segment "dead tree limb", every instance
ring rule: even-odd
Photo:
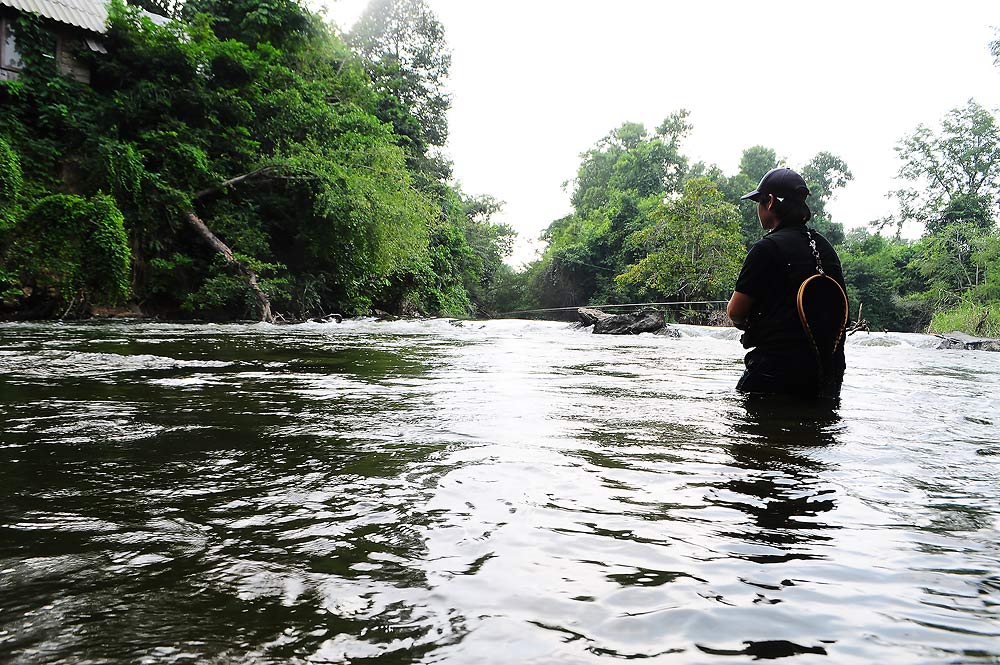
[[[258,179],[281,180],[291,180],[312,178],[316,176],[309,170],[286,164],[276,163],[278,164],[269,164],[244,174],[223,181],[199,191],[193,195],[192,200],[197,200],[211,194],[234,186],[244,182]]]
[[[219,191],[242,182],[266,175],[276,168],[273,166],[269,165],[213,185],[194,194],[193,199],[196,200],[214,192]]]
[[[240,273],[247,277],[248,284],[257,301],[261,321],[273,323],[275,319],[272,313],[269,298],[260,287],[257,274],[252,268],[236,258],[231,249],[217,237],[199,217],[194,212],[188,212],[185,216],[186,220],[196,231],[203,240],[224,257],[225,261]]]
[[[848,329],[847,337],[857,332],[862,331],[870,333],[870,325],[866,319],[862,318],[863,302],[859,304],[858,317],[854,325],[849,328]]]

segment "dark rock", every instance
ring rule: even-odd
[[[579,308],[577,311],[578,316],[581,324],[585,327],[593,325],[598,321],[612,316],[599,310],[590,308]]]
[[[662,328],[654,332],[655,335],[668,337],[675,338],[679,338],[682,336],[679,330],[669,325],[670,324],[665,324]]]
[[[585,308],[580,308],[577,313],[583,326],[594,325],[593,334],[617,334],[622,335],[661,331],[666,326],[662,312],[652,310],[645,310],[631,313],[614,315],[605,313],[595,309]]]
[[[942,335],[934,335],[942,340],[936,348],[939,349],[950,349],[973,350],[1000,352],[1000,340],[987,338],[981,338],[973,337],[963,333],[955,331]]]
[[[90,306],[90,315],[95,318],[146,318],[137,305],[132,304],[126,307],[112,307]]]

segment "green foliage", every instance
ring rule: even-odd
[[[241,318],[248,319],[256,315],[257,301],[243,274],[234,273],[230,266],[217,257],[213,262],[209,276],[201,282],[198,288],[187,295],[181,306],[184,311],[193,313],[210,318],[231,318],[234,312]],[[259,285],[272,301],[278,304],[286,303],[291,299],[290,280],[283,274],[283,266],[261,262],[244,255],[237,255],[236,258],[253,269],[260,276]],[[177,267],[167,262],[161,267],[170,268]]]
[[[80,301],[91,304],[119,304],[129,295],[130,252],[122,215],[110,197],[99,195],[89,200],[75,195],[57,194],[42,199],[33,205],[16,227],[17,239],[13,252],[15,269],[21,283],[30,286],[33,292],[47,293],[60,302]]]
[[[928,332],[942,334],[954,331],[964,332],[971,335],[996,338],[1000,338],[1000,300],[994,300],[986,302],[975,302],[966,300],[954,307],[936,312],[929,326]]]
[[[738,200],[778,163],[774,150],[759,145],[744,150],[739,173],[727,177],[718,167],[697,163],[690,166],[679,145],[691,128],[686,110],[673,113],[651,135],[642,124],[624,123],[584,153],[572,190],[573,214],[552,222],[542,235],[548,245],[541,259],[527,269],[519,282],[507,289],[524,306],[559,307],[596,303],[616,303],[647,299],[723,299],[729,297],[746,248],[762,236],[755,204]],[[836,242],[843,232],[825,213],[825,203],[851,176],[842,160],[826,152],[820,153],[805,167],[815,182],[817,223]]]
[[[7,141],[0,137],[0,233],[12,227],[16,219],[17,206],[21,191],[23,179],[19,156],[10,146]]]
[[[905,222],[922,223],[925,235],[916,244],[880,239],[881,247],[871,250],[872,240],[857,236],[862,242],[848,243],[844,266],[850,288],[856,289],[851,298],[866,303],[865,316],[881,326],[903,329],[922,329],[929,324],[934,331],[956,329],[983,335],[972,323],[980,314],[977,303],[1000,301],[1000,242],[996,214],[1000,200],[1000,128],[993,114],[972,100],[964,107],[954,109],[945,115],[937,131],[921,125],[896,148],[903,162],[899,175],[915,184],[894,193],[899,205],[898,213],[881,224],[894,224],[898,231]]]
[[[493,224],[490,219],[503,205],[490,196],[466,197],[459,189],[451,190],[445,212],[447,216],[433,225],[426,255],[411,254],[406,262],[395,270],[383,294],[383,300],[390,308],[405,312],[418,311],[455,317],[465,317],[473,315],[488,315],[497,311],[494,297],[496,281],[504,274],[503,259],[510,253],[514,231],[509,226]]]
[[[924,240],[924,253],[915,261],[921,274],[936,291],[941,294],[941,299],[947,301],[957,301],[966,290],[977,288],[985,279],[989,268],[986,250],[993,235],[981,232],[972,222],[954,222],[936,233],[927,235]]]
[[[660,206],[651,216],[654,223],[630,235],[629,244],[640,249],[643,256],[615,279],[621,283],[642,286],[641,296],[687,300],[721,299],[730,293],[741,265],[741,242],[739,234],[739,212],[733,204],[725,202],[716,185],[706,177],[686,182],[682,196]]]
[[[650,135],[641,123],[625,123],[598,142],[595,147],[585,153],[575,181],[572,202],[578,215],[586,217],[608,204],[613,192],[630,192],[640,198],[658,193],[677,191],[688,162],[679,152],[679,143],[692,128],[686,121],[688,111],[680,110],[664,120],[654,135]]]
[[[194,20],[200,15],[211,17],[213,33],[221,40],[237,40],[251,47],[261,44],[269,44],[279,49],[295,50],[304,47],[309,41],[317,27],[306,8],[295,0],[186,0],[180,13],[185,19]]]
[[[726,201],[737,205],[740,213],[740,229],[744,244],[748,248],[759,239],[764,233],[759,223],[756,204],[752,201],[741,201],[740,197],[756,188],[761,178],[770,170],[779,166],[780,162],[774,150],[763,146],[753,146],[743,151],[739,172],[732,176],[725,176],[718,167],[707,167],[699,162],[690,170],[689,177],[705,176],[716,182]],[[839,245],[844,240],[844,232],[841,224],[832,220],[826,209],[826,205],[835,192],[846,185],[853,177],[844,161],[832,153],[824,151],[814,156],[806,165],[798,169],[810,187],[810,195],[807,201],[813,213],[811,225],[821,232],[832,244]]]
[[[393,125],[397,133],[411,141],[414,155],[422,155],[426,145],[443,146],[447,138],[446,112],[450,106],[450,98],[445,89],[452,56],[445,43],[443,27],[427,6],[425,0],[372,0],[349,35],[349,41],[363,57],[368,71],[377,87],[384,95],[379,117]]]
[[[891,239],[860,229],[848,234],[839,252],[845,276],[849,301],[856,306],[861,306],[862,315],[870,324],[873,330],[917,330],[927,325],[934,304],[923,296],[928,285],[917,264],[923,253],[923,244]]]
[[[639,257],[637,247],[626,242],[631,235],[654,222],[650,216],[667,195],[677,192],[687,170],[687,159],[680,154],[679,143],[691,128],[687,121],[687,112],[682,110],[670,115],[651,135],[641,123],[626,123],[614,130],[581,156],[582,162],[573,185],[572,200],[575,213],[550,224],[541,237],[549,243],[540,261],[526,272],[527,300],[545,307],[573,306],[596,302],[618,302],[631,298],[639,289],[633,282],[614,279],[615,275],[622,273]]]
[[[247,316],[256,305],[245,271],[253,269],[274,307],[296,318],[329,312],[366,313],[372,305],[407,307],[409,312],[465,315],[486,308],[513,231],[488,221],[499,205],[487,197],[469,198],[447,183],[451,165],[427,147],[444,143],[447,100],[443,87],[450,59],[437,18],[417,0],[386,4],[381,28],[368,34],[367,49],[353,54],[336,32],[297,0],[188,1],[145,0],[143,8],[185,21],[159,25],[136,8],[114,0],[110,5],[106,55],[91,57],[92,87],[59,76],[53,65],[54,42],[44,20],[22,15],[16,28],[26,64],[19,81],[0,83],[0,119],[10,140],[0,145],[1,185],[11,185],[18,152],[25,170],[21,199],[33,212],[0,240],[0,255],[19,255],[18,271],[4,270],[5,289],[59,297],[119,298],[130,280],[145,309],[166,315]],[[221,259],[186,220],[193,213],[233,252],[242,267]],[[97,219],[111,219],[108,192],[128,223],[82,227],[84,201]],[[121,248],[132,249],[132,260],[123,274]],[[42,234],[42,220],[63,219]],[[108,277],[111,285],[96,283],[90,271]],[[5,209],[4,226],[21,216]],[[83,229],[78,244],[71,242],[72,229]],[[34,268],[29,258],[49,252]],[[386,46],[401,57],[389,63]]]
[[[844,232],[841,224],[833,221],[825,206],[835,191],[845,186],[853,179],[853,175],[843,160],[834,154],[823,151],[814,156],[801,170],[801,174],[808,184],[810,191],[808,202],[813,215],[810,223],[834,245],[840,245],[844,239]]]
[[[983,222],[993,223],[1000,198],[1000,127],[992,113],[973,100],[964,107],[954,109],[945,114],[938,132],[922,125],[898,144],[896,150],[903,163],[900,169],[900,177],[916,183],[916,187],[904,188],[893,193],[899,204],[899,213],[883,223],[894,223],[898,229],[907,221],[921,222],[933,234],[952,221],[961,221],[972,216]],[[993,210],[993,214],[985,214],[982,210]]]

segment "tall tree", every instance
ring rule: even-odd
[[[190,22],[199,14],[211,17],[213,31],[220,40],[235,39],[252,47],[265,43],[280,49],[291,50],[299,48],[322,31],[307,8],[297,0],[185,0],[179,13]],[[177,2],[170,0],[146,0],[145,4],[155,12],[158,4],[169,11],[178,11]]]
[[[779,164],[775,150],[759,145],[743,150],[738,173],[720,186],[729,201],[737,205],[740,212],[740,230],[745,244],[748,248],[761,237],[762,232],[757,215],[757,207],[753,201],[741,201],[739,197],[754,189],[765,174]]]
[[[648,213],[667,196],[677,192],[687,172],[687,159],[680,153],[680,142],[692,128],[687,121],[688,111],[681,110],[670,115],[651,133],[640,123],[624,123],[597,142],[594,147],[582,154],[571,197],[575,213],[552,223],[542,236],[549,244],[538,268],[530,273],[535,276],[536,291],[545,305],[558,306],[582,304],[594,301],[619,301],[627,296],[631,283],[614,281],[613,276],[622,272],[637,258],[635,248],[627,244],[628,237],[649,223]]]
[[[594,147],[581,155],[583,161],[578,170],[571,201],[577,214],[586,216],[608,203],[612,191],[630,191],[640,198],[656,193],[678,191],[688,163],[679,150],[680,141],[689,133],[691,127],[687,121],[688,111],[680,110],[665,119],[652,136],[641,123],[624,123],[599,141]]]
[[[383,120],[392,121],[399,133],[411,135],[417,153],[421,153],[424,145],[443,147],[448,135],[446,113],[450,106],[450,97],[446,89],[452,54],[446,45],[443,26],[423,0],[372,0],[348,36],[349,42],[364,58],[371,77],[379,88],[393,97],[402,105],[402,109],[416,120],[416,124],[407,122],[405,114],[383,103]]]
[[[903,163],[899,173],[900,177],[918,185],[901,189],[893,193],[899,204],[899,213],[891,220],[900,228],[905,221],[916,221],[924,224],[927,231],[933,233],[950,223],[964,221],[992,224],[996,219],[1000,194],[1000,129],[993,114],[972,99],[965,106],[953,109],[945,115],[937,132],[921,124],[898,144],[896,150]],[[983,209],[990,211],[984,219]]]

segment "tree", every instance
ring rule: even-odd
[[[211,17],[213,34],[220,40],[236,40],[254,48],[259,44],[267,44],[283,50],[299,50],[321,31],[309,11],[298,0],[186,0],[179,13],[188,21],[192,21],[199,15]],[[170,0],[147,0],[152,11],[156,12],[156,5],[162,5],[167,11],[166,15],[173,16],[178,14],[176,4]]]
[[[779,166],[780,161],[773,149],[758,145],[746,149],[742,154],[739,173],[727,178],[719,169],[710,170],[702,168],[701,172],[710,177],[717,183],[726,200],[737,205],[741,216],[741,233],[747,248],[761,237],[762,231],[757,216],[756,204],[751,201],[741,201],[739,197],[756,188],[761,178],[769,171]],[[837,245],[844,239],[842,225],[833,221],[826,209],[826,204],[835,191],[845,185],[853,177],[844,160],[826,151],[819,153],[799,170],[809,186],[810,195],[807,201],[813,213],[811,224],[821,232],[832,244]]]
[[[903,163],[899,172],[901,178],[918,183],[917,187],[904,188],[893,193],[901,209],[893,220],[899,229],[905,221],[921,222],[932,234],[952,221],[969,221],[961,215],[963,209],[984,222],[982,209],[988,209],[989,224],[995,223],[1000,196],[1000,129],[993,114],[971,99],[965,107],[952,109],[943,118],[938,133],[922,125],[898,144],[896,151]]]
[[[682,181],[688,162],[680,153],[679,143],[692,127],[687,123],[688,111],[680,110],[665,118],[654,135],[650,135],[642,123],[624,123],[599,141],[594,147],[581,155],[582,161],[578,170],[571,199],[577,215],[586,216],[608,203],[612,191],[632,192],[640,198],[654,194],[677,191]]]
[[[863,229],[856,229],[848,233],[839,252],[843,267],[849,301],[855,305],[863,306],[862,316],[876,329],[911,331],[927,325],[931,315],[931,308],[922,294],[927,290],[927,283],[917,263],[924,252],[923,240],[917,243],[894,238],[890,239]]]
[[[839,157],[829,152],[823,151],[814,156],[802,169],[801,173],[810,190],[808,202],[813,214],[811,224],[818,230],[834,245],[840,245],[844,239],[844,232],[841,224],[832,220],[826,209],[826,204],[836,190],[845,186],[853,177],[845,162]]]
[[[16,223],[20,214],[19,207],[23,177],[19,156],[4,138],[0,137],[0,308],[5,302],[16,298],[22,293],[14,287],[18,282],[16,273],[12,269],[9,253],[12,237],[11,231]]]
[[[136,8],[112,2],[105,44],[109,53],[93,60],[93,86],[83,86],[57,75],[41,29],[29,18],[17,31],[27,64],[18,82],[0,82],[0,125],[11,138],[9,155],[0,149],[0,161],[26,164],[22,197],[25,208],[69,190],[80,195],[76,210],[105,191],[125,219],[135,296],[145,310],[174,317],[183,312],[227,318],[279,313],[298,318],[329,312],[360,313],[392,300],[423,303],[421,312],[465,315],[481,305],[510,245],[511,230],[488,221],[500,204],[488,198],[469,199],[446,182],[443,169],[415,165],[405,139],[377,115],[391,96],[374,87],[360,63],[331,28],[295,0],[191,0],[184,5],[185,23],[154,24]],[[76,250],[50,253],[60,263],[35,272],[25,260],[14,275],[5,255],[4,289],[28,288],[49,295],[98,293],[95,286],[77,287]],[[0,231],[0,254],[16,244],[25,258],[49,251],[55,241],[32,245],[28,225]],[[60,219],[51,203],[29,219]],[[1,185],[14,178],[14,170],[4,168]],[[424,128],[406,111],[418,135]],[[4,207],[4,227],[12,214]]]
[[[448,134],[446,113],[450,106],[450,97],[445,90],[452,56],[445,43],[443,27],[424,0],[372,0],[348,36],[349,43],[363,56],[370,75],[377,87],[397,100],[405,111],[417,121],[410,125],[391,104],[383,104],[381,118],[392,123],[402,135],[412,134],[411,138],[417,144],[415,152],[422,155],[422,145],[443,146]]]
[[[757,205],[752,201],[739,200],[741,196],[755,189],[762,177],[779,164],[776,153],[773,149],[758,145],[745,149],[742,154],[738,173],[730,178],[721,177],[720,188],[728,201],[737,205],[740,212],[740,231],[747,249],[761,237],[762,232],[757,215]]]
[[[643,256],[615,279],[621,283],[641,286],[650,296],[693,300],[704,300],[722,297],[730,292],[740,268],[741,243],[739,233],[739,213],[734,205],[725,201],[714,183],[705,177],[686,182],[682,197],[666,202],[652,214],[653,224],[633,234],[628,242],[639,250]]]
[[[17,239],[13,251],[13,263],[20,283],[27,286],[36,299],[41,296],[53,306],[66,306],[63,316],[74,308],[91,304],[117,304],[129,295],[130,253],[122,215],[110,197],[100,195],[89,200],[76,195],[56,194],[37,201],[17,224]],[[54,291],[55,298],[48,297],[48,290]]]
[[[710,292],[720,297],[728,295],[739,268],[740,246],[730,247],[729,214],[736,214],[738,234],[745,249],[762,236],[754,202],[739,201],[741,196],[754,188],[764,174],[779,163],[774,149],[756,145],[744,150],[738,174],[728,177],[717,167],[698,163],[691,166],[680,150],[680,142],[691,129],[686,111],[673,112],[651,135],[641,123],[623,123],[583,154],[572,191],[573,214],[553,222],[541,236],[549,244],[539,263],[529,271],[539,304],[548,307],[580,305],[592,302],[627,302],[653,295],[686,298]],[[820,152],[804,169],[814,180],[815,206],[821,229],[836,243],[842,233],[825,212],[825,203],[833,192],[851,178],[845,163],[833,154]],[[711,217],[720,225],[715,230],[703,222]]]
[[[23,176],[19,155],[14,151],[6,140],[0,137],[0,233],[12,227],[17,217],[17,208],[23,182]],[[0,252],[2,252],[2,245],[0,245]]]
[[[568,306],[588,303],[592,301],[615,302],[629,297],[629,283],[616,281],[612,278],[623,271],[638,257],[626,239],[649,223],[648,214],[666,197],[678,191],[687,171],[687,160],[680,152],[680,142],[692,127],[687,121],[688,111],[681,110],[669,115],[652,134],[640,123],[624,123],[597,142],[594,147],[582,154],[571,197],[575,213],[550,224],[541,238],[549,243],[538,267],[530,271],[539,303],[546,306]]]

